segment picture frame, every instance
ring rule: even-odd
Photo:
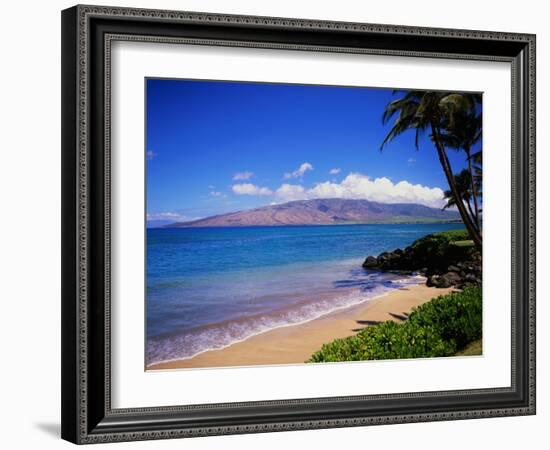
[[[478,418],[535,414],[535,35],[524,34],[263,17],[78,5],[62,12],[62,403],[62,438],[77,444],[202,436]],[[239,47],[357,54],[506,62],[511,65],[512,230],[511,386],[489,388],[269,400],[129,408],[113,408],[111,398],[113,362],[111,358],[111,271],[110,196],[111,170],[110,85],[111,44],[117,40],[175,44],[184,42],[199,46]]]

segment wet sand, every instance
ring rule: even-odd
[[[453,288],[441,289],[420,285],[404,287],[364,303],[332,313],[305,323],[275,329],[251,337],[222,349],[206,351],[191,358],[156,364],[148,367],[147,370],[155,370],[258,365],[300,364],[309,359],[313,353],[321,348],[324,343],[328,343],[335,339],[350,336],[370,325],[386,320],[403,321],[412,309],[438,296],[451,292]]]

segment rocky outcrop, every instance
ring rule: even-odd
[[[415,271],[419,269],[418,265],[418,261],[415,260],[414,253],[412,247],[408,247],[403,250],[398,248],[391,252],[384,252],[377,256],[368,256],[363,264],[364,268],[377,270],[390,271]]]
[[[368,256],[363,264],[363,267],[368,269],[373,268],[378,268],[379,266],[378,260],[376,257],[372,256]]]
[[[431,286],[441,288],[446,288],[459,285],[462,281],[460,275],[456,272],[450,271],[442,275],[433,275],[427,278],[427,283],[426,281],[427,286]]]
[[[470,285],[481,285],[482,273],[481,254],[471,246],[455,245],[453,241],[434,235],[430,235],[417,241],[404,249],[396,249],[390,252],[384,252],[376,256],[368,256],[363,263],[363,267],[368,270],[372,270],[407,273],[417,273],[427,277],[426,285],[440,288],[457,287],[461,288]]]
[[[444,288],[454,286],[461,288],[470,285],[481,285],[482,279],[482,275],[481,258],[479,253],[475,253],[469,261],[460,262],[447,268],[447,272],[443,274],[434,274],[428,277],[426,284],[429,286]]]

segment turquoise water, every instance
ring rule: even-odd
[[[392,225],[371,225],[208,228],[147,229],[147,364],[193,356],[208,349],[221,348],[267,330],[311,320],[335,310],[358,304],[407,284],[418,283],[419,277],[379,273],[362,269],[361,264],[366,256],[409,245],[416,239],[433,232],[462,228],[461,224],[414,224]]]

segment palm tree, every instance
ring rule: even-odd
[[[462,200],[466,205],[469,211],[471,216],[475,216],[471,205],[472,196],[471,185],[470,180],[471,178],[469,170],[464,169],[459,173],[454,175],[455,181]],[[452,191],[446,190],[444,193],[444,197],[447,201],[443,208],[444,210],[456,205],[456,201]]]
[[[418,150],[419,136],[426,131],[430,130],[430,136],[434,144],[443,170],[463,222],[467,229],[470,236],[479,249],[483,245],[480,231],[469,214],[458,190],[442,136],[447,130],[446,126],[450,121],[448,114],[448,109],[441,104],[444,99],[454,93],[448,92],[418,91],[406,91],[402,98],[392,101],[387,105],[383,114],[383,122],[387,123],[392,117],[397,116],[391,129],[381,144],[381,150],[390,141],[407,130],[415,130],[415,145]]]
[[[470,178],[469,179],[474,205],[474,220],[479,231],[481,228],[478,201],[478,194],[475,180],[474,167],[474,161],[472,153],[472,147],[481,140],[481,132],[482,128],[481,124],[482,118],[481,111],[478,110],[478,105],[481,105],[481,94],[451,94],[442,99],[440,103],[445,112],[446,122],[445,127],[445,131],[442,136],[444,145],[456,149],[461,149],[465,150]],[[481,164],[481,149],[475,154],[478,158],[478,164]]]

